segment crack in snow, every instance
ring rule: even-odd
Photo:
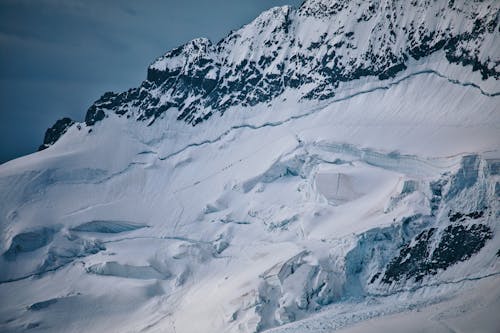
[[[417,76],[429,74],[442,78],[453,84],[477,89],[483,95],[490,97],[495,97],[500,95],[500,92],[490,93],[484,91],[481,87],[474,83],[470,82],[462,82],[455,79],[451,79],[440,73],[434,70],[423,70],[421,71],[415,72],[392,82],[385,86],[376,87],[360,91],[340,98],[334,99],[307,112],[299,115],[292,116],[283,120],[271,122],[266,122],[260,125],[246,124],[236,125],[231,127],[215,138],[204,140],[200,142],[190,144],[178,150],[163,157],[158,157],[159,160],[167,160],[185,151],[190,148],[203,146],[208,144],[212,144],[217,142],[235,130],[242,129],[246,129],[255,130],[268,127],[276,127],[298,119],[304,118],[323,110],[328,106],[339,102],[351,99],[358,96],[381,90],[387,90],[401,83]]]

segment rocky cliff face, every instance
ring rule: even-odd
[[[64,133],[66,133],[67,129],[75,123],[74,121],[67,117],[55,121],[57,122],[54,125],[46,131],[43,144],[37,149],[40,151],[47,148],[51,145],[55,143]]]

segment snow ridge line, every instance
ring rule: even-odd
[[[45,274],[48,273],[57,271],[62,268],[69,265],[70,264],[75,263],[75,260],[72,260],[68,262],[52,268],[43,271],[31,273],[27,275],[15,278],[0,281],[0,285],[6,284],[9,283],[16,282],[28,279],[34,277],[40,277]],[[74,258],[76,259],[81,258],[85,256],[78,256]]]
[[[101,184],[111,179],[121,175],[127,172],[137,165],[147,165],[147,163],[141,162],[134,162],[136,161],[129,163],[127,167],[124,169],[116,172],[106,177],[101,179],[94,182],[94,184]]]
[[[204,140],[200,142],[190,144],[174,152],[163,157],[158,157],[159,161],[167,160],[185,151],[190,148],[199,147],[204,145],[216,143],[236,129],[246,129],[255,130],[268,127],[276,127],[292,121],[310,116],[332,104],[347,100],[362,95],[381,90],[387,90],[401,83],[417,76],[429,74],[442,78],[453,84],[465,87],[471,87],[477,89],[483,95],[489,97],[495,97],[500,95],[500,91],[493,93],[489,93],[485,91],[477,84],[470,82],[462,82],[455,79],[451,79],[440,73],[434,70],[422,70],[410,74],[388,84],[389,85],[376,87],[354,93],[340,98],[334,99],[307,112],[299,115],[292,116],[283,120],[272,122],[266,122],[260,125],[246,124],[236,125],[231,127],[215,138]]]
[[[119,242],[132,240],[145,239],[166,240],[175,240],[182,241],[194,244],[213,244],[211,243],[215,241],[206,241],[198,240],[180,236],[163,236],[159,237],[155,236],[138,236],[134,237],[128,237],[110,240],[106,241],[102,241],[102,244],[116,243]]]
[[[234,125],[213,139],[208,139],[195,143],[189,144],[178,150],[163,157],[159,156],[157,160],[164,161],[176,156],[189,149],[216,143],[234,131],[241,129],[245,129],[256,130],[268,127],[277,127],[298,119],[305,118],[323,110],[327,107],[336,103],[354,98],[358,96],[381,90],[387,90],[396,85],[420,75],[434,75],[440,78],[444,79],[453,84],[465,87],[471,87],[478,90],[483,95],[489,97],[495,97],[500,96],[500,92],[489,93],[485,91],[477,84],[470,82],[462,82],[458,80],[448,78],[443,74],[434,70],[428,69],[412,73],[392,82],[385,86],[374,87],[369,89],[364,90],[329,101],[312,109],[305,113],[292,116],[283,120],[271,122],[266,122],[260,125],[248,124]],[[110,180],[127,172],[138,165],[145,165],[148,163],[136,162],[131,162],[126,168],[94,182],[96,184],[101,184]],[[154,151],[148,151],[145,153],[150,153],[157,154]],[[138,154],[144,154],[144,151]]]

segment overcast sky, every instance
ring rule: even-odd
[[[90,104],[106,91],[122,91],[139,85],[145,77],[148,64],[168,50],[196,37],[207,37],[215,42],[224,37],[229,31],[249,22],[264,10],[276,6],[290,4],[297,7],[303,0],[121,0],[0,0],[0,163],[35,151],[42,142],[45,130],[65,115],[81,122]]]

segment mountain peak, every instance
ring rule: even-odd
[[[177,119],[195,125],[210,118],[215,113],[223,114],[232,107],[252,107],[260,103],[266,103],[289,90],[299,101],[332,99],[341,84],[362,78],[388,79],[407,68],[408,63],[438,53],[446,63],[459,64],[481,73],[483,79],[500,77],[500,45],[498,38],[500,3],[492,0],[482,2],[414,0],[410,2],[395,0],[371,1],[343,1],[307,0],[297,9],[287,6],[270,8],[250,23],[231,33],[216,44],[205,38],[195,39],[166,53],[148,67],[147,79],[137,88],[99,100],[89,109],[87,126],[103,119],[110,112],[152,124],[169,109],[177,113]]]

